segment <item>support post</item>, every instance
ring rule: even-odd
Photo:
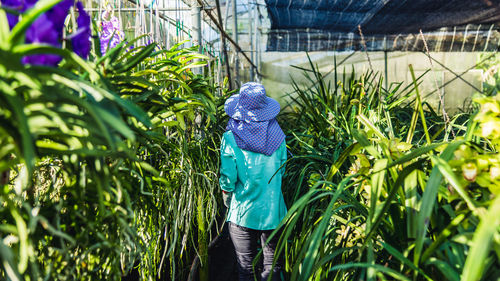
[[[262,74],[258,71],[256,66],[238,44],[236,44],[232,38],[224,31],[224,29],[216,18],[211,14],[210,10],[205,10],[206,13],[212,21],[217,27],[229,42],[237,49],[239,53],[241,53],[243,57],[247,60],[250,65],[256,69],[257,75],[262,76]],[[202,0],[197,0],[201,3]]]
[[[384,74],[385,86],[386,92],[388,89],[388,54],[387,43],[387,39],[388,38],[384,37],[383,45],[384,51]]]
[[[224,34],[224,30],[220,30],[221,42],[222,42],[221,47],[222,48],[223,60],[225,64],[226,68],[229,85],[229,90],[232,90],[232,84],[231,73],[228,58],[226,46],[226,38]],[[222,28],[224,27],[222,24],[222,16],[220,6],[220,1],[216,0],[216,5],[218,17],[219,22]],[[225,5],[228,5],[227,1]]]
[[[384,64],[385,80],[385,87],[387,91],[388,89],[388,51],[386,50],[384,50]]]
[[[235,0],[231,0],[231,2],[233,13],[232,12],[233,18],[233,22],[232,20],[233,28],[233,39],[237,46],[238,44],[238,36],[237,15],[237,1]],[[234,79],[236,84],[235,88],[239,87],[239,61],[238,52],[235,48],[235,61],[234,63],[235,75]]]
[[[201,53],[202,49],[202,43],[201,22],[201,7],[197,0],[192,0],[191,3],[191,10],[192,32],[192,42],[193,46],[199,45],[198,51]],[[201,74],[201,68],[196,68],[191,71],[196,74]]]
[[[258,60],[257,51],[259,42],[258,37],[257,28],[259,24],[258,21],[257,2],[253,6],[253,13],[252,17],[253,23],[253,30],[254,36],[253,47],[252,60],[255,64],[257,68],[252,68],[253,72],[253,73],[257,74],[259,70]]]
[[[260,72],[262,59],[261,58],[261,49],[262,29],[262,20],[260,16],[260,11],[256,10],[258,13],[254,16],[258,18],[255,20],[258,20],[256,25],[257,27],[258,24],[259,28],[256,28],[256,55],[255,59],[256,61],[255,66],[256,64],[256,71],[258,75]],[[264,75],[260,75],[260,79],[262,79]]]
[[[250,45],[250,53],[251,51],[250,57],[252,61],[256,61],[254,59],[254,49],[255,43],[254,45],[253,27],[254,23],[253,14],[253,6],[250,7],[252,8],[249,8],[247,14],[248,12],[247,20],[248,18],[248,29]],[[251,67],[249,68],[250,76],[250,81],[254,81],[255,77],[254,72],[255,74],[253,67]]]

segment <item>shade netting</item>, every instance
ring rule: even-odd
[[[500,40],[499,24],[500,20],[500,0],[309,0],[266,0],[267,7],[271,22],[271,28],[268,39],[268,51],[309,51],[332,50],[342,51],[351,50],[386,51],[416,51],[425,49],[424,40],[430,51],[498,51]]]

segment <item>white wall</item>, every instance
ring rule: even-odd
[[[479,61],[479,53],[454,53],[448,52],[431,53],[431,56],[447,68],[434,61],[430,63],[429,59],[424,53],[408,52],[387,52],[387,73],[388,83],[397,82],[412,83],[411,75],[409,69],[409,64],[412,64],[417,77],[432,68],[423,78],[422,84],[419,88],[422,95],[437,110],[439,103],[439,98],[437,91],[433,94],[427,95],[436,90],[437,84],[441,87],[444,82],[448,84],[442,88],[446,111],[455,112],[470,101],[471,96],[478,91],[453,74],[463,74],[462,78],[479,90],[482,90],[482,77],[483,71],[474,67]],[[292,91],[292,79],[302,84],[308,85],[302,71],[290,66],[292,65],[309,68],[309,63],[305,53],[289,53],[269,52],[263,54],[262,72],[264,76],[263,81],[269,95],[277,99],[284,105],[287,101],[283,98],[284,94]],[[347,58],[352,53],[313,52],[308,54],[315,65],[316,63],[323,74],[331,72],[328,79],[333,82],[334,57],[336,54],[337,64],[346,59],[338,68],[339,78],[344,71],[349,75],[352,71],[352,66],[357,75],[370,69],[366,52],[358,52]],[[369,56],[374,71],[385,77],[385,60],[383,52],[369,52]]]

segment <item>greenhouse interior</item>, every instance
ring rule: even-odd
[[[500,281],[500,75],[500,0],[112,0],[0,0],[0,280],[27,281],[64,280],[171,280],[176,281],[307,280],[401,280]]]

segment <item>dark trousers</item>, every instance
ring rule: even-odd
[[[235,248],[238,265],[239,277],[239,281],[254,281],[254,273],[252,263],[257,254],[258,240],[260,237],[260,241],[263,251],[263,267],[261,275],[257,280],[267,281],[272,272],[273,272],[271,281],[280,281],[281,270],[282,264],[279,258],[274,267],[272,266],[276,247],[279,237],[279,235],[275,235],[267,245],[266,242],[273,230],[266,230],[264,231],[251,229],[237,225],[229,221],[229,230],[230,236]]]

